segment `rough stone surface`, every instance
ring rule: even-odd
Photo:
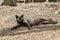
[[[25,3],[27,4],[21,3],[17,3],[18,5],[14,7],[6,6],[7,5],[0,6],[0,40],[60,40],[60,28],[59,23],[60,25],[60,20],[59,17],[60,19],[60,14],[58,14],[56,15],[55,13],[60,7],[58,4],[59,3],[47,3],[49,4],[43,3]],[[26,27],[22,27],[17,29],[13,31],[12,31],[9,29],[17,24],[16,22],[15,15],[21,16],[19,15],[23,14],[26,16],[23,16],[27,19],[33,20],[34,19],[40,17],[47,18],[51,18],[59,22],[58,23],[57,25],[59,26],[52,25],[54,26],[50,25],[46,25],[32,26],[34,27],[30,30],[29,31]]]
[[[0,7],[4,1],[5,0],[0,0]]]

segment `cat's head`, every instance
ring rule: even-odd
[[[24,17],[23,13],[21,16],[16,15],[15,14],[17,23],[23,22],[24,20],[23,15]]]

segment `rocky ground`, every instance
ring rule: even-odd
[[[0,7],[0,40],[59,40],[60,38],[60,25],[59,27],[60,22],[60,18],[59,20],[60,16],[60,12],[57,10],[60,10],[60,4],[59,6],[60,3],[25,3],[27,4],[21,3],[17,3],[18,5],[17,6],[13,6],[13,7],[5,5],[1,6]],[[13,31],[10,30],[10,28],[18,24],[16,22],[15,15],[21,16],[19,15],[23,14],[26,16],[23,16],[27,19],[31,20],[42,17],[45,18],[52,18],[52,19],[57,21],[58,23],[58,24],[54,25],[50,24],[52,25],[43,25],[33,26],[31,30],[29,30],[25,27],[22,27],[17,29]]]

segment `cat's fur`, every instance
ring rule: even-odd
[[[15,15],[17,23],[17,25],[16,26],[11,28],[11,30],[13,30],[22,26],[25,27],[27,27],[30,31],[31,26],[30,25],[26,19],[25,20],[23,16],[25,15],[21,15],[20,17],[16,15]]]
[[[51,19],[46,19],[42,18],[38,18],[36,19],[32,22],[28,20],[28,22],[29,22],[31,26],[43,24],[45,25],[46,24],[56,24],[58,22]]]
[[[20,17],[16,15],[15,14],[17,22],[17,25],[14,27],[10,29],[13,30],[22,26],[26,27],[25,26],[30,30],[31,28],[31,26],[43,24],[56,24],[58,22],[51,19],[38,18],[33,21],[28,20],[24,19],[23,15],[24,17],[23,13]]]

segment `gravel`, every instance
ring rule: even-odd
[[[59,20],[60,21],[59,17],[60,19],[60,14],[57,14],[57,15],[53,13],[57,12],[55,11],[59,9],[59,7],[58,3],[47,3],[49,4],[43,3],[25,3],[27,4],[21,3],[17,3],[18,5],[17,6],[13,6],[13,7],[5,5],[1,6],[0,7],[0,40],[59,40],[60,38],[60,30],[59,32],[60,28],[59,26],[52,26],[47,25],[46,27],[44,24],[44,27],[39,25],[40,26],[36,26],[35,28],[35,26],[30,30],[29,31],[26,27],[22,27],[17,29],[13,31],[10,30],[10,28],[18,24],[16,22],[15,15],[21,16],[19,15],[23,14],[26,16],[24,16],[26,19],[33,20],[33,19],[41,17],[46,18],[51,18],[59,22],[58,23],[57,25],[59,25],[60,24]]]

